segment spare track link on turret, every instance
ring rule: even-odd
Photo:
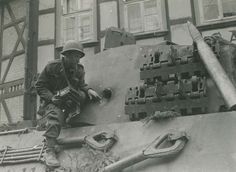
[[[198,54],[193,46],[166,45],[158,47],[156,46],[150,46],[141,48],[140,54],[141,58],[144,58],[144,61],[140,68],[140,78],[144,83],[143,85],[129,88],[126,95],[125,106],[125,113],[129,115],[131,120],[138,120],[155,113],[155,111],[167,111],[172,110],[178,112],[182,115],[189,115],[203,113],[207,113],[207,106],[208,98],[206,92],[206,70],[199,59]]]

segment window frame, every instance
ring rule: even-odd
[[[222,1],[224,0],[217,0],[217,4],[219,13],[219,17],[215,19],[206,20],[204,17],[204,12],[203,1],[205,0],[199,0],[199,5],[198,3],[199,9],[200,24],[205,24],[217,22],[222,21],[224,21],[236,19],[236,15],[234,16],[224,17],[223,14],[224,14],[223,9],[223,3]]]
[[[163,17],[164,13],[163,15],[162,5],[162,0],[154,0],[152,1],[156,1],[157,6],[155,7],[159,8],[159,13],[157,13],[158,15],[159,26],[155,29],[151,30],[146,30],[145,27],[145,11],[144,6],[145,2],[149,1],[151,0],[126,0],[124,3],[124,23],[125,29],[129,32],[134,33],[132,34],[136,35],[160,32],[164,30],[164,24]],[[142,28],[141,31],[133,32],[129,30],[129,26],[128,11],[128,5],[139,4],[140,6],[140,12],[142,24]]]
[[[62,35],[61,33],[62,38],[62,42],[65,43],[67,40],[65,25],[66,23],[66,18],[75,17],[75,29],[74,27],[75,32],[74,34],[75,40],[79,41],[83,43],[92,42],[96,41],[97,36],[96,33],[96,19],[95,10],[94,4],[89,8],[83,9],[79,9],[79,1],[81,0],[76,0],[77,10],[77,11],[67,13],[67,5],[65,2],[67,2],[67,0],[63,0],[63,5],[62,24]],[[80,36],[81,32],[80,29],[82,25],[80,24],[79,23],[80,18],[84,16],[89,16],[90,20],[90,31],[91,35],[89,38],[81,39],[82,37]],[[95,2],[95,0],[91,0],[94,2]]]
[[[76,10],[73,12],[68,12],[68,7],[67,2],[70,0],[62,0],[63,8],[63,15],[70,14],[80,11],[86,11],[92,9],[93,9],[93,5],[89,8],[80,8],[81,0],[75,0],[75,2]],[[90,0],[88,1],[93,1],[96,2],[94,0]]]

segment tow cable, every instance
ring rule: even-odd
[[[119,171],[123,169],[150,158],[165,158],[173,156],[178,154],[183,149],[187,142],[189,138],[185,132],[177,132],[175,133],[170,133],[164,134],[158,137],[149,145],[146,148],[139,152],[135,154],[131,155],[112,164],[105,167],[103,172],[114,172]],[[161,147],[165,145],[168,145],[171,144],[171,146],[162,148]]]
[[[5,165],[33,162],[44,162],[44,155],[46,148],[45,144],[41,144],[43,145],[37,145],[32,147],[16,149],[12,148],[8,146],[3,149],[0,149],[0,166]],[[58,144],[62,146],[77,145],[78,148],[84,144],[86,144],[92,148],[97,150],[106,151],[112,147],[115,143],[117,140],[117,138],[114,132],[108,131],[101,131],[96,133],[82,137],[65,138],[61,138],[57,140]]]

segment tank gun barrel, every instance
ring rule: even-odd
[[[188,29],[193,40],[196,44],[198,49],[198,52],[203,63],[211,77],[214,81],[216,85],[224,99],[226,104],[230,110],[236,110],[236,90],[234,86],[221,65],[218,60],[214,53],[213,53],[211,49],[205,42],[199,31],[197,29],[192,23],[188,21],[187,23],[188,27]]]

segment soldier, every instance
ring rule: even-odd
[[[41,103],[40,107],[39,112],[44,112],[47,121],[46,126],[46,130],[44,134],[45,139],[47,148],[46,150],[45,157],[46,165],[50,167],[56,167],[60,166],[60,164],[56,157],[54,148],[56,143],[56,140],[60,133],[61,127],[64,122],[66,117],[68,117],[68,113],[73,113],[70,111],[66,111],[69,109],[75,109],[76,105],[72,102],[63,102],[56,93],[69,85],[75,89],[76,89],[79,94],[81,105],[87,98],[92,99],[101,99],[99,95],[85,84],[84,77],[85,73],[84,71],[84,67],[79,63],[81,58],[85,55],[83,51],[83,45],[73,40],[69,40],[71,41],[66,42],[61,53],[63,57],[48,64],[46,66],[40,75],[36,83],[36,88],[37,92],[40,97],[40,101]],[[81,107],[76,107],[77,109]],[[44,109],[44,111],[41,110]]]

